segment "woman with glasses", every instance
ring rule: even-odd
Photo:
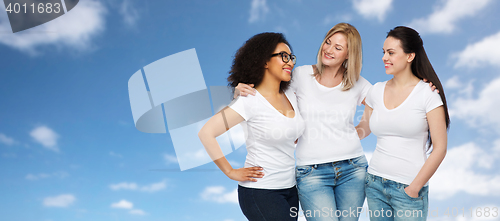
[[[366,178],[366,192],[369,209],[370,220],[380,221],[385,220],[426,220],[428,208],[428,182],[446,155],[447,141],[447,130],[450,122],[445,95],[441,84],[427,56],[423,46],[423,42],[417,31],[407,27],[399,26],[389,32],[383,46],[383,58],[386,74],[394,75],[390,81],[376,83],[367,95],[364,116],[359,126],[377,136],[376,148],[371,159]],[[425,78],[433,81],[441,93],[434,92],[421,80]],[[432,144],[432,151],[428,158],[426,152]]]
[[[199,138],[216,165],[231,179],[239,181],[238,192],[239,203],[243,213],[250,221],[273,220],[285,221],[297,220],[297,216],[291,216],[290,211],[299,207],[298,197],[294,172],[295,163],[294,154],[295,148],[294,141],[304,132],[304,122],[299,111],[295,95],[292,91],[288,90],[292,76],[292,70],[296,61],[289,44],[281,33],[261,33],[250,38],[236,53],[228,79],[230,85],[234,87],[240,83],[255,84],[255,96],[243,97],[238,97],[227,107],[208,120],[199,133]],[[245,129],[247,154],[244,168],[233,169],[224,156],[216,138],[240,122]]]
[[[298,102],[298,107],[305,121],[306,127],[303,135],[298,139],[296,154],[296,179],[300,202],[303,210],[303,214],[307,220],[358,220],[356,210],[362,207],[365,198],[364,185],[367,163],[353,120],[357,106],[362,104],[367,93],[372,85],[360,75],[362,60],[362,48],[360,35],[354,26],[346,23],[339,23],[328,31],[317,53],[317,64],[301,66],[294,70],[291,88],[296,94]],[[244,96],[255,93],[251,85],[239,84],[235,93]]]

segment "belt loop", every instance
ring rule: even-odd
[[[313,165],[314,169],[317,169],[317,164],[315,164]]]

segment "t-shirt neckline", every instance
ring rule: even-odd
[[[288,97],[286,92],[284,92],[285,97],[288,101],[292,107],[292,108],[294,112],[294,117],[291,118],[286,116],[282,113],[280,112],[273,106],[269,102],[263,95],[258,92],[258,90],[254,90],[256,91],[256,96],[260,97],[267,106],[272,109],[277,113],[282,116],[288,119],[295,119],[297,115],[296,109],[293,104]]]
[[[325,90],[333,90],[337,89],[341,86],[343,82],[341,82],[337,85],[333,87],[329,87],[325,86],[318,82],[315,75],[314,74],[314,66],[313,68],[311,64],[311,70],[313,74],[311,77],[313,78],[313,80],[320,89]]]
[[[411,97],[415,92],[417,88],[423,81],[421,79],[414,87],[410,93],[403,102],[396,107],[392,109],[389,109],[386,107],[384,98],[386,85],[388,81],[385,81],[383,85],[382,92],[382,105],[386,111],[394,111],[398,109],[406,103]]]

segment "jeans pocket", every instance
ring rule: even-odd
[[[404,185],[400,188],[399,188],[403,195],[407,198],[413,201],[422,200],[422,191],[419,191],[419,193],[418,197],[412,197],[407,194],[405,190],[405,188],[409,185],[404,184],[406,185]]]
[[[310,166],[297,166],[296,169],[296,179],[304,178],[305,177],[312,173],[313,168]]]
[[[368,165],[368,163],[366,159],[365,155],[364,155],[354,158],[348,160],[350,164],[356,168],[362,168],[367,169]]]

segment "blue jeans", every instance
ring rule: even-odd
[[[364,155],[359,157],[351,159],[327,163],[302,166],[297,166],[296,171],[297,187],[299,194],[299,200],[303,210],[303,214],[308,221],[329,221],[333,220],[350,221],[358,221],[358,215],[357,211],[362,209],[365,197],[364,184],[365,177],[368,164]]]
[[[291,211],[296,210],[299,206],[297,191],[296,187],[285,189],[263,189],[249,188],[238,185],[238,198],[241,210],[249,221],[297,221],[298,216],[294,217]]]
[[[422,187],[417,198],[409,197],[404,190],[408,185],[400,183],[367,173],[365,181],[365,188],[369,210],[367,216],[369,216],[371,221],[425,221],[428,213],[428,186]]]

